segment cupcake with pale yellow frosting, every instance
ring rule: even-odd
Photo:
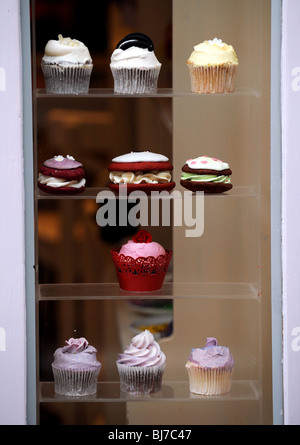
[[[59,35],[57,40],[50,40],[47,42],[41,64],[45,82],[46,92],[54,94],[84,94],[88,93],[93,64],[88,48],[80,41]]]
[[[187,61],[187,65],[189,70],[191,82],[191,89],[193,93],[230,93],[234,92],[235,88],[237,68],[239,63],[237,56],[233,47],[227,44],[220,39],[214,38],[215,39],[205,41],[195,46],[193,51]]]

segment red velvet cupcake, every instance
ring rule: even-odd
[[[138,190],[149,194],[153,191],[171,190],[175,187],[175,183],[172,180],[172,174],[173,166],[167,157],[163,155],[154,153],[147,151],[142,152],[132,152],[114,158],[108,168],[109,172],[109,178],[111,182],[109,186],[112,191],[119,193],[122,187],[127,190],[128,193]]]

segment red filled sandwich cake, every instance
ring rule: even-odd
[[[82,164],[76,161],[73,157],[68,155],[65,157],[59,155],[45,161],[43,165],[40,167],[38,179],[38,187],[42,190],[48,193],[59,194],[69,194],[78,193],[84,191],[86,182],[85,175]]]
[[[163,155],[146,151],[142,151],[140,152],[131,152],[114,158],[108,167],[110,183],[109,186],[111,190],[118,193],[121,187],[127,187],[127,192],[139,190],[148,194],[153,191],[171,190],[175,187],[175,183],[172,180],[172,174],[173,166],[167,157]]]

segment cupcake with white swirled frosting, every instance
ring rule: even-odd
[[[125,348],[124,353],[118,354],[117,366],[120,378],[120,387],[121,391],[128,392],[134,394],[147,394],[160,391],[162,382],[162,379],[166,363],[166,357],[150,331],[146,330],[132,338],[130,345]]]
[[[110,66],[114,82],[114,92],[120,94],[148,94],[157,92],[157,86],[161,65],[154,52],[154,44],[150,37],[142,33],[137,32],[126,35],[117,45],[111,56],[111,61]]]
[[[88,49],[83,43],[75,39],[65,38],[59,34],[58,40],[50,40],[47,42],[41,64],[45,82],[46,92],[54,94],[86,94],[89,90],[90,79],[93,67],[93,62]]]

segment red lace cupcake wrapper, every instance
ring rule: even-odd
[[[145,258],[141,257],[135,259],[129,256],[120,255],[117,249],[112,249],[111,253],[121,289],[125,290],[142,292],[159,290],[162,286],[172,255],[172,251],[167,250],[165,255],[161,255],[156,258],[150,256]]]

